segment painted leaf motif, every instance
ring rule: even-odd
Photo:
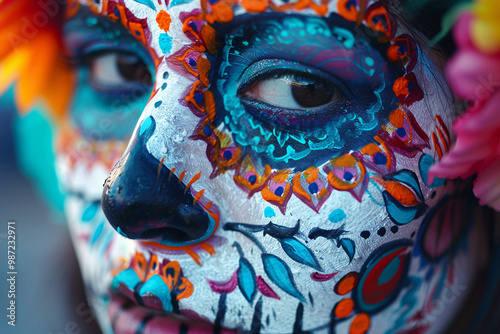
[[[304,296],[299,292],[297,288],[292,274],[290,269],[286,263],[282,260],[276,256],[271,254],[264,253],[261,255],[263,261],[264,269],[266,273],[273,283],[277,285],[281,289],[288,294],[298,299],[303,302],[306,302]]]
[[[252,302],[255,296],[256,292],[256,276],[255,271],[247,259],[241,258],[239,262],[239,267],[237,271],[238,285],[241,292],[247,301],[250,303]]]
[[[294,238],[284,238],[279,240],[284,251],[289,256],[294,260],[302,264],[307,265],[319,271],[322,271],[321,267],[317,260],[315,256],[309,249],[309,248],[304,245]]]
[[[349,258],[350,262],[353,260],[355,252],[355,244],[353,240],[345,238],[342,238],[340,241],[340,245],[341,245],[343,250],[345,251]]]

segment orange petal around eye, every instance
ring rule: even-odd
[[[215,4],[211,6],[212,10],[212,14],[211,14],[214,20],[220,23],[224,23],[232,21],[234,17],[234,14],[232,9],[230,5],[222,1],[220,1]]]
[[[389,116],[389,120],[392,125],[397,128],[403,127],[405,118],[405,116],[404,112],[400,109],[395,109]]]
[[[287,183],[285,187],[285,189],[281,197],[275,194],[271,191],[269,189],[265,188],[261,191],[261,194],[264,200],[271,202],[276,202],[280,204],[280,205],[283,204],[291,187],[289,183]]]
[[[144,28],[143,28],[141,23],[137,22],[129,22],[128,24],[128,28],[129,30],[136,39],[142,43],[142,44],[147,46],[146,40],[144,32]]]
[[[387,52],[387,56],[388,58],[391,62],[395,62],[401,59],[401,54],[400,56],[399,49],[400,49],[398,45],[392,45],[388,48]]]
[[[393,90],[397,97],[402,96],[400,95],[406,96],[410,93],[408,87],[409,80],[403,77],[396,79],[393,86]]]
[[[281,183],[285,182],[288,178],[290,173],[290,170],[282,170],[278,172],[277,173],[276,175],[272,177],[272,180],[276,182],[277,183]]]
[[[351,154],[347,154],[331,160],[330,162],[332,165],[332,169],[337,168],[357,167],[357,175],[356,182],[347,182],[339,178],[335,175],[333,171],[330,171],[327,177],[329,182],[335,189],[342,190],[347,190],[352,189],[358,186],[363,180],[366,174],[366,170],[363,164],[359,161]]]
[[[355,5],[353,4],[350,5],[348,9],[346,5],[351,1],[349,0],[340,0],[337,4],[338,13],[345,19],[349,21],[355,21],[357,20],[358,12]]]
[[[200,32],[202,40],[204,41],[205,46],[210,54],[216,54],[219,52],[218,51],[215,38],[216,36],[216,32],[214,28],[209,25],[203,25]]]
[[[209,81],[208,76],[207,76],[211,66],[209,60],[201,56],[197,58],[196,63],[197,61],[197,65],[196,67],[200,75],[200,79],[205,86],[209,86]]]
[[[305,191],[301,185],[300,180],[301,174],[303,173],[299,173],[294,176],[292,181],[293,185],[293,191],[298,194],[304,197],[308,200],[311,201],[311,197],[308,192]]]
[[[366,20],[369,27],[374,30],[377,31],[384,33],[387,37],[390,37],[392,28],[391,29],[391,24],[387,10],[384,6],[379,6],[379,7],[372,10],[368,13]],[[374,18],[376,17],[380,17],[380,16],[384,17],[387,27],[386,29],[380,20],[375,23],[374,22]]]
[[[306,180],[309,184],[316,181],[318,179],[319,173],[319,169],[313,166],[314,167],[310,167],[303,172],[303,175],[306,176]]]
[[[241,0],[241,4],[245,9],[247,12],[252,13],[258,13],[263,12],[267,9],[269,1],[270,0]]]
[[[213,122],[215,118],[216,109],[213,94],[210,90],[206,90],[203,94],[204,100],[204,110],[207,115],[208,115],[210,122]]]
[[[81,5],[78,0],[67,0],[65,8],[66,6],[65,18],[68,19],[72,17],[77,14],[79,10]],[[111,13],[110,15],[107,16],[111,16]]]
[[[332,159],[331,162],[334,167],[354,167],[356,166],[358,162],[356,158],[353,156],[349,154],[348,154]]]
[[[378,152],[380,152],[380,148],[376,145],[374,143],[370,143],[362,148],[360,152],[365,155],[373,155],[377,153]]]

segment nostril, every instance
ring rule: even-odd
[[[183,246],[201,242],[209,238],[215,229],[216,224],[214,220],[194,198],[184,184],[167,168],[147,150],[146,143],[152,135],[155,129],[155,120],[151,117],[147,117],[143,122],[123,159],[117,164],[104,184],[102,202],[103,210],[111,225],[121,234],[131,239],[140,239],[145,240],[160,239],[162,244],[169,246]]]

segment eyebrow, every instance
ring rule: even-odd
[[[219,32],[226,33],[238,27],[248,24],[259,24],[260,22],[285,18],[289,18],[293,17],[300,18],[314,18],[323,20],[331,28],[337,27],[346,29],[354,33],[355,37],[360,37],[368,41],[372,40],[381,43],[378,39],[386,34],[382,32],[373,30],[363,24],[347,20],[339,14],[334,12],[331,13],[327,16],[321,16],[309,14],[282,12],[264,12],[257,15],[247,13],[236,16],[232,21],[225,23],[220,23],[216,22],[210,25],[213,27]]]
[[[85,26],[85,28],[93,30],[98,29],[103,27],[106,28],[114,28],[117,26],[121,26],[108,17],[109,16],[95,14],[87,7],[80,7],[77,13],[71,17],[65,20],[64,24],[67,25],[77,24],[81,26]]]
[[[355,43],[361,40],[369,44],[370,47],[382,55],[383,58],[387,58],[387,50],[390,45],[390,41],[380,41],[380,37],[385,37],[384,33],[379,31],[375,31],[365,25],[359,25],[355,22],[347,20],[337,13],[332,13],[327,16],[321,16],[296,13],[267,12],[257,15],[247,14],[243,14],[235,17],[233,21],[226,23],[215,23],[211,25],[217,32],[216,41],[218,45],[224,45],[226,36],[246,26],[250,27],[254,26],[258,27],[262,24],[274,20],[280,21],[286,18],[294,18],[303,19],[312,18],[324,21],[332,33],[332,39],[336,38],[333,35],[334,31],[340,29],[344,29],[353,34]]]

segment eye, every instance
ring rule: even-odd
[[[271,78],[260,80],[256,80],[256,82],[242,92],[241,96],[245,98],[259,100],[273,106],[282,108],[302,110],[320,108],[331,103],[339,102],[345,100],[344,96],[338,87],[331,83],[326,82],[320,78],[313,75],[306,76],[298,74],[285,74],[283,75],[277,74]]]
[[[150,87],[152,84],[152,75],[146,63],[138,56],[132,53],[120,51],[109,50],[111,51],[104,51],[94,52],[84,56],[84,61],[89,71],[89,82],[97,89],[120,91],[131,89],[138,86]]]
[[[345,113],[351,93],[344,84],[333,76],[316,69],[301,64],[276,60],[263,60],[249,66],[240,78],[238,86],[237,93],[241,103],[248,114],[262,122],[263,126],[269,129],[280,129],[292,134],[306,133],[312,130],[321,128],[330,123],[332,119],[337,118]]]

